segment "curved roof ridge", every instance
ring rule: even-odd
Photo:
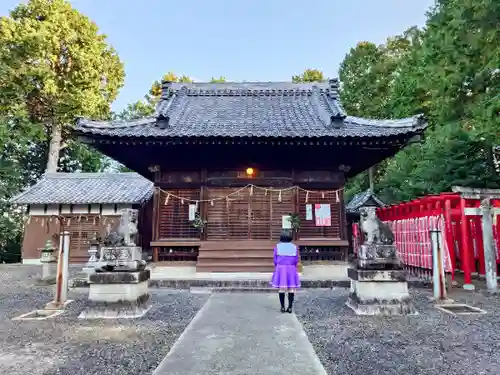
[[[156,121],[156,116],[149,116],[140,119],[130,120],[109,121],[103,120],[93,120],[85,118],[77,118],[76,123],[76,127],[92,128],[109,129],[113,129],[128,128],[140,126],[148,125]]]
[[[361,117],[351,116],[346,116],[345,121],[349,123],[354,123],[354,124],[370,126],[379,127],[388,127],[392,128],[403,127],[412,127],[425,126],[425,116],[422,114],[412,116],[398,119],[374,119]]]

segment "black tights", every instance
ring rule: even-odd
[[[292,309],[294,300],[294,294],[293,292],[289,292],[288,295],[288,308],[291,309]],[[286,308],[285,307],[285,293],[280,292],[279,295],[280,304],[282,309]]]

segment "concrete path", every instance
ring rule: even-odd
[[[212,294],[208,301],[195,317],[155,371],[153,375],[251,375],[278,374],[327,375],[324,370],[295,314],[280,313],[277,294],[256,294],[248,293],[240,294]]]

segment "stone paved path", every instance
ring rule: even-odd
[[[155,371],[153,375],[249,375],[286,374],[327,375],[324,370],[295,314],[281,314],[277,308],[279,303],[275,294],[221,294],[212,295],[187,328]]]

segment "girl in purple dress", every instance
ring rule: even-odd
[[[279,289],[279,298],[281,306],[281,313],[285,312],[292,313],[295,290],[300,287],[300,280],[297,270],[297,266],[300,261],[298,247],[292,243],[292,235],[291,231],[283,231],[280,237],[280,242],[274,247],[274,260],[275,270],[272,277],[271,284],[273,288]],[[285,293],[288,292],[288,307],[285,311]]]

